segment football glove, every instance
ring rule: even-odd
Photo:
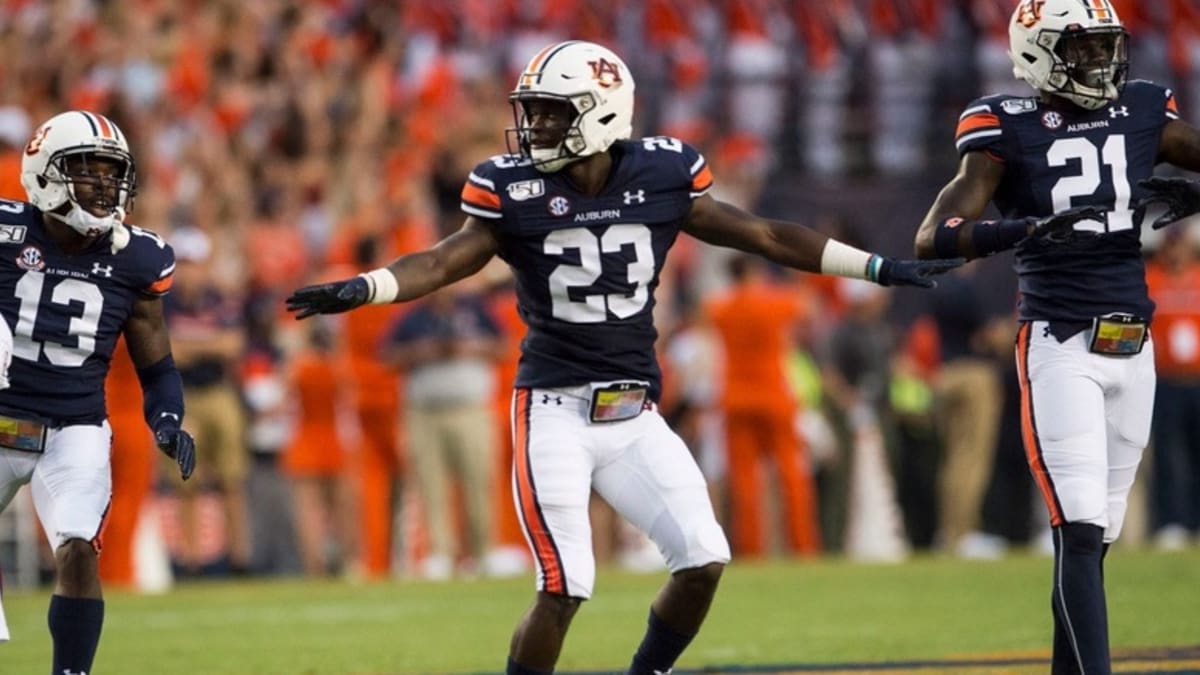
[[[931,277],[942,274],[960,266],[966,262],[966,258],[959,258],[924,260],[906,260],[877,256],[880,261],[878,265],[869,265],[869,269],[875,270],[874,274],[869,275],[870,280],[884,286],[915,286],[932,289],[937,284]]]
[[[180,428],[167,427],[155,431],[155,442],[159,449],[178,464],[180,471],[181,478],[186,481],[194,471],[196,460],[194,439],[189,433]]]
[[[370,289],[366,279],[359,276],[348,279],[322,284],[303,287],[293,292],[286,300],[287,311],[295,312],[297,321],[317,314],[331,314],[345,312],[369,302]]]
[[[1065,243],[1076,237],[1096,236],[1096,232],[1076,231],[1074,226],[1078,221],[1087,220],[1106,221],[1106,210],[1101,207],[1089,205],[1076,207],[1038,219],[1031,219],[1028,239],[1043,239],[1056,243]]]
[[[1176,177],[1151,177],[1138,182],[1138,186],[1148,191],[1147,195],[1136,200],[1133,205],[1135,221],[1141,222],[1148,207],[1153,204],[1160,204],[1166,207],[1166,212],[1155,220],[1151,225],[1152,229],[1157,230],[1189,216],[1200,213],[1200,182]]]

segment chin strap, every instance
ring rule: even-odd
[[[111,231],[111,245],[110,247],[111,253],[115,255],[129,244],[131,236],[129,229],[119,220],[115,222]],[[123,210],[121,214],[123,217]]]

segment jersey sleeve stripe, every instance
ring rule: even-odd
[[[173,274],[161,278],[146,288],[146,292],[153,295],[161,295],[167,293],[171,288],[173,281]]]
[[[968,134],[959,138],[956,142],[956,148],[961,151],[964,145],[976,139],[1003,135],[1001,129],[991,129]]]
[[[468,203],[487,210],[499,211],[501,204],[501,199],[495,192],[487,190],[476,185],[471,182],[467,182],[464,186],[461,194],[461,198],[464,203]]]
[[[711,188],[714,179],[710,169],[706,164],[700,168],[699,172],[694,175],[691,186],[692,190],[691,195],[695,197],[701,196]]]
[[[1168,99],[1166,105],[1166,116],[1171,119],[1180,119],[1180,116],[1177,101],[1175,96],[1172,92],[1168,92]]]
[[[460,205],[461,209],[468,214],[489,219],[498,219],[503,217],[502,213],[498,211],[488,210],[482,209],[471,205],[464,201]]]
[[[963,111],[959,119],[962,120],[978,113],[991,113],[991,107],[985,104],[983,105],[974,106]]]
[[[1000,121],[998,116],[994,114],[984,113],[978,113],[961,119],[956,130],[956,137],[960,137],[971,132],[982,129],[1000,129]]]
[[[484,178],[473,172],[471,172],[468,177],[469,181],[487,189],[492,192],[495,192],[495,182],[489,179]]]

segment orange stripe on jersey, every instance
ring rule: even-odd
[[[1177,101],[1175,95],[1171,94],[1168,99],[1166,105],[1166,110],[1176,115],[1179,115],[1179,111]]]
[[[156,281],[147,288],[147,292],[154,294],[163,294],[169,291],[173,283],[173,273]]]
[[[501,198],[495,193],[487,190],[467,181],[464,185],[461,195],[463,201],[474,205],[493,210],[499,210],[501,207]]]
[[[562,562],[539,507],[531,469],[529,465],[529,427],[531,390],[527,388],[517,388],[514,394],[513,410],[514,470],[520,519],[527,535],[533,546],[538,565],[541,569],[544,592],[565,595],[567,591]]]
[[[1049,473],[1044,461],[1036,431],[1036,421],[1033,410],[1031,384],[1028,373],[1028,360],[1030,336],[1032,323],[1026,322],[1019,329],[1017,341],[1017,363],[1020,392],[1020,409],[1022,436],[1027,458],[1031,471],[1049,511],[1051,526],[1059,526],[1065,522],[1061,507],[1056,497]]]
[[[978,113],[967,116],[960,121],[956,130],[956,137],[960,137],[970,132],[985,128],[997,128],[1001,127],[999,118],[996,114],[988,113]]]
[[[700,192],[706,190],[712,186],[713,182],[713,176],[709,167],[706,163],[693,178],[692,187],[692,192]]]

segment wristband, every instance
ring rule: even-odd
[[[399,292],[398,283],[393,273],[385,267],[377,269],[358,275],[366,280],[368,287],[368,304],[389,304],[394,302]]]
[[[857,279],[869,279],[873,273],[877,273],[877,269],[871,269],[872,259],[876,256],[833,239],[828,239],[822,252],[820,264],[820,273],[825,274]]]

